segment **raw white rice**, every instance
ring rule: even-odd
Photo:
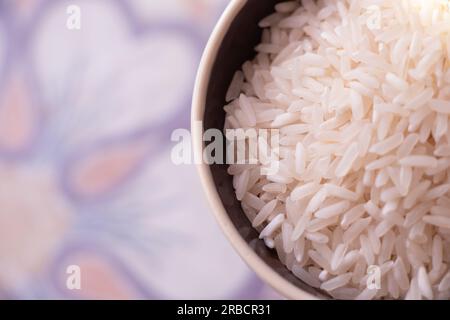
[[[347,299],[450,299],[450,73],[447,69],[450,62],[450,11],[440,0],[370,1],[350,0],[284,1],[276,5],[275,12],[261,21],[259,26],[264,29],[261,43],[256,47],[257,55],[253,61],[248,61],[235,74],[226,95],[226,128],[279,129],[280,143],[276,160],[264,155],[276,147],[258,139],[261,157],[256,164],[232,164],[228,171],[243,209],[267,246],[276,250],[281,261],[302,281],[308,285],[328,292],[332,298]],[[370,266],[378,266],[381,288],[375,289],[367,287]],[[274,163],[280,165],[277,173],[265,174],[263,169]]]

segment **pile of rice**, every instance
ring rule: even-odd
[[[228,167],[244,211],[269,247],[275,248],[281,261],[299,278],[310,286],[322,289],[337,299],[450,299],[450,69],[450,11],[446,0],[302,0],[276,4],[276,12],[259,22],[263,31],[262,42],[256,47],[257,55],[253,61],[246,62],[235,75],[227,94],[225,129],[272,128],[280,129],[279,172],[273,175],[264,175],[262,169],[270,165],[267,161]],[[369,277],[378,272],[381,277],[381,286],[377,289],[367,285]]]

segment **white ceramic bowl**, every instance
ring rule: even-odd
[[[204,52],[198,74],[194,93],[192,111],[192,132],[194,151],[195,155],[202,155],[205,144],[202,139],[205,130],[211,128],[223,129],[225,114],[222,108],[225,104],[225,95],[233,75],[245,61],[252,58],[255,54],[253,48],[259,42],[261,31],[258,27],[258,21],[272,12],[275,4],[280,0],[232,0],[214,30]],[[295,277],[278,259],[275,252],[267,248],[258,236],[243,212],[233,190],[231,177],[226,174],[226,165],[208,165],[204,163],[197,166],[205,192],[214,213],[223,231],[239,254],[256,273],[266,282],[288,299],[308,299],[329,298],[322,292],[308,286]],[[198,121],[202,121],[203,125],[198,127]]]

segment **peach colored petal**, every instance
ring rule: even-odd
[[[30,144],[33,136],[35,121],[32,109],[30,98],[25,85],[22,79],[14,76],[10,81],[4,90],[1,98],[0,99],[0,149],[6,150],[8,152],[17,152],[22,150]]]
[[[63,237],[70,223],[71,211],[70,207],[59,194],[54,176],[46,170],[33,170],[11,166],[0,166],[0,287],[5,289],[40,273],[54,254],[56,249],[61,243]]]
[[[194,1],[190,0],[183,0],[182,2],[188,9],[191,13],[191,14],[197,18],[204,19],[205,17],[211,10],[208,10],[208,4],[206,1],[202,0],[198,0]]]
[[[122,143],[97,149],[92,153],[75,163],[71,170],[70,177],[70,185],[77,195],[88,197],[99,196],[111,190],[123,181],[141,161],[145,154],[147,147],[141,142],[135,143]]]
[[[129,280],[125,278],[123,273],[120,272],[112,262],[97,254],[88,252],[81,252],[68,257],[64,260],[67,265],[77,265],[80,269],[81,288],[78,290],[71,290],[67,289],[69,295],[74,295],[79,298],[88,299],[134,299],[139,298],[139,294],[135,288],[131,285]],[[66,289],[67,273],[62,278],[62,287]],[[67,268],[64,264],[63,269]]]
[[[29,10],[35,6],[41,1],[37,0],[18,0],[14,2],[18,10],[24,11],[25,10]]]

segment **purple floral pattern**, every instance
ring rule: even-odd
[[[0,2],[0,298],[63,298],[67,299],[130,298],[140,299],[179,298],[271,298],[279,297],[263,284],[243,263],[224,238],[209,211],[193,166],[174,166],[170,160],[170,133],[177,128],[188,128],[191,94],[197,66],[208,35],[226,4],[226,0],[81,0],[77,1],[24,0]],[[81,7],[81,30],[66,29],[67,7],[73,3]],[[69,290],[66,285],[68,265],[81,267],[82,290]]]

